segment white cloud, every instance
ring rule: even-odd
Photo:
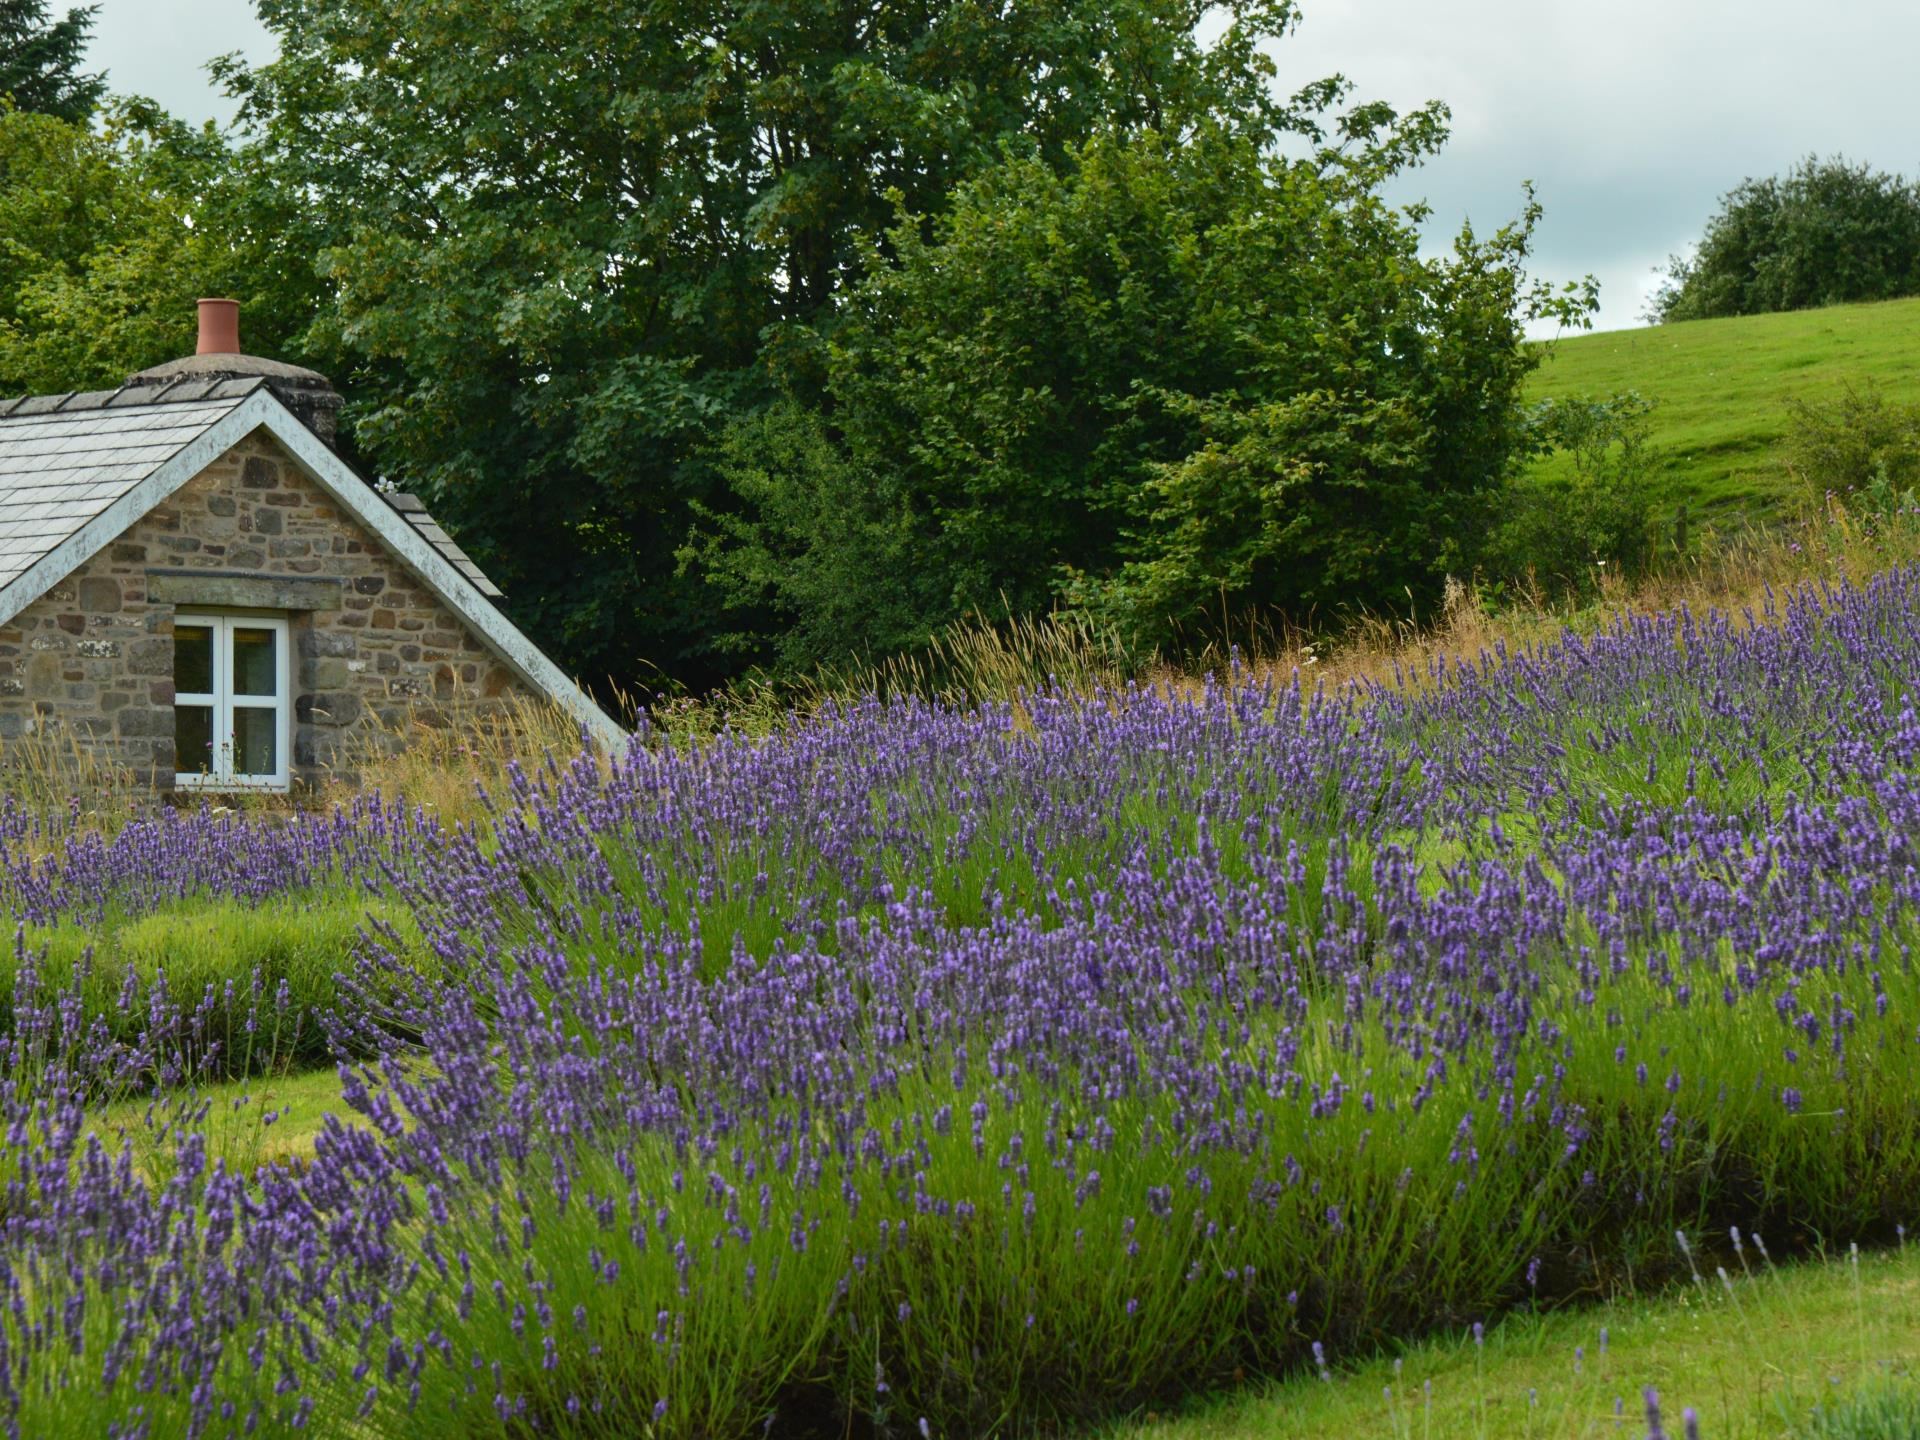
[[[1604,6],[1562,0],[1305,0],[1301,30],[1274,53],[1286,85],[1338,70],[1356,81],[1359,94],[1410,106],[1438,97],[1454,109],[1454,137],[1446,151],[1402,191],[1433,202],[1435,235],[1450,233],[1466,217],[1484,230],[1514,215],[1523,179],[1533,179],[1547,212],[1538,236],[1540,273],[1559,279],[1594,273],[1602,280],[1602,327],[1635,324],[1651,286],[1651,268],[1693,241],[1722,193],[1747,176],[1778,173],[1809,152],[1835,152],[1910,175],[1920,168],[1920,114],[1911,103],[1913,57],[1920,52],[1920,8],[1906,0],[1741,0],[1613,0]]]
[[[106,71],[112,91],[150,96],[174,113],[195,122],[211,119],[224,122],[232,117],[233,105],[215,89],[204,67],[215,56],[237,50],[255,64],[271,58],[275,48],[270,35],[256,17],[250,0],[99,0],[87,68]],[[56,0],[55,8],[63,10],[67,0]]]

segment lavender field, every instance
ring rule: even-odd
[[[7,1023],[0,1394],[11,1433],[674,1436],[1049,1433],[1366,1342],[1589,1296],[1667,1263],[1674,1232],[1759,1226],[1775,1245],[1888,1238],[1920,1205],[1920,712],[1920,571],[1792,597],[1758,616],[1670,615],[1341,695],[1247,675],[1192,693],[1047,694],[967,712],[907,700],[843,705],[776,734],[567,760],[506,777],[481,823],[453,825],[377,801],[298,820],[185,814],[96,835],[67,817],[2,814],[7,905],[23,926]],[[225,977],[88,957],[87,935],[196,907],[357,916],[334,965],[247,966]],[[302,1155],[257,1166],[221,1149],[222,1117],[286,1067],[335,1063],[348,1110]]]

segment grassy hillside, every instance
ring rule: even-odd
[[[1553,342],[1529,389],[1538,397],[1580,393],[1597,397],[1632,390],[1659,403],[1653,419],[1653,439],[1662,451],[1668,510],[1684,501],[1697,512],[1764,511],[1780,503],[1791,487],[1780,460],[1789,399],[1817,400],[1845,386],[1877,384],[1891,400],[1920,400],[1920,299],[1771,315],[1684,323],[1569,338]]]

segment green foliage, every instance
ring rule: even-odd
[[[1637,392],[1658,402],[1647,422],[1656,510],[1664,519],[1684,504],[1703,520],[1727,515],[1764,516],[1789,508],[1799,495],[1789,467],[1792,400],[1825,405],[1868,376],[1893,405],[1920,401],[1920,298],[1896,301],[1647,327],[1561,339],[1540,347],[1545,359],[1526,385],[1527,399],[1570,398]],[[1555,453],[1537,458],[1528,468],[1528,478],[1549,479],[1571,471],[1569,456]]]
[[[1830,401],[1793,400],[1789,405],[1790,426],[1786,445],[1788,467],[1810,500],[1822,504],[1830,497],[1841,498],[1853,509],[1889,515],[1919,505],[1915,492],[1920,483],[1920,402],[1891,402],[1876,385],[1860,390],[1850,385]]]
[[[417,487],[515,597],[515,616],[590,681],[655,673],[696,687],[765,661],[784,669],[913,649],[959,617],[1026,618],[1068,601],[1102,627],[1149,645],[1213,606],[1308,608],[1424,595],[1461,562],[1519,434],[1517,313],[1580,314],[1581,299],[1530,289],[1519,274],[1535,214],[1440,261],[1420,257],[1415,212],[1391,211],[1380,189],[1442,142],[1444,111],[1351,106],[1341,81],[1278,99],[1265,48],[1293,25],[1291,0],[1127,0],[1090,11],[1056,0],[1003,15],[962,0],[922,0],[877,14],[833,0],[770,9],[484,0],[261,0],[279,58],[217,70],[242,103],[239,146],[132,101],[115,107],[101,133],[19,122],[0,141],[0,390],[105,386],[188,347],[194,296],[229,291],[246,301],[248,348],[313,363],[343,383],[352,446]]]
[[[0,112],[0,394],[117,387],[132,371],[193,351],[196,297],[229,293],[246,298],[246,341],[256,353],[285,353],[285,342],[317,302],[314,277],[288,261],[273,199],[211,127],[195,129],[165,115],[149,101],[125,100],[110,106],[100,129],[21,111]]]
[[[1910,1440],[1920,1433],[1920,1387],[1909,1377],[1902,1380],[1881,1380],[1814,1407],[1809,1417],[1794,1424],[1790,1432],[1792,1440]]]
[[[1099,135],[1060,166],[1017,155],[959,188],[941,216],[903,215],[889,234],[891,255],[855,293],[829,349],[827,389],[839,463],[819,470],[838,487],[865,476],[862,509],[843,516],[824,487],[801,510],[827,525],[793,524],[791,499],[768,505],[760,478],[779,453],[731,478],[742,516],[689,554],[739,617],[808,633],[807,659],[830,660],[876,635],[836,629],[822,602],[888,617],[888,634],[924,639],[960,615],[1032,615],[1063,601],[1149,644],[1211,610],[1393,603],[1432,592],[1461,564],[1523,432],[1515,398],[1534,357],[1520,345],[1520,317],[1545,312],[1577,321],[1590,297],[1531,286],[1521,272],[1537,208],[1484,242],[1467,232],[1445,260],[1420,256],[1416,215],[1390,209],[1380,188],[1442,144],[1445,113],[1434,106],[1406,116],[1363,105],[1301,158],[1280,157],[1258,136],[1212,126],[1186,137]],[[862,524],[882,525],[911,565],[851,568],[831,598],[779,581],[769,557],[818,576]],[[1324,107],[1345,93],[1336,85],[1312,97]]]
[[[1856,301],[1887,299],[1920,293],[1920,184],[1835,157],[1825,161],[1809,157],[1783,177],[1746,181],[1725,195],[1693,258],[1674,257],[1652,306],[1652,319],[1674,321],[1789,310]]]
[[[1483,561],[1487,573],[1498,581],[1528,576],[1552,590],[1579,594],[1592,588],[1596,570],[1608,567],[1629,575],[1642,571],[1652,554],[1653,493],[1652,472],[1657,457],[1649,445],[1649,418],[1655,406],[1632,393],[1599,400],[1582,397],[1551,398],[1536,402],[1528,411],[1529,454],[1561,454],[1568,463],[1550,478],[1518,478],[1510,485]]]
[[[59,20],[49,18],[49,0],[0,0],[0,102],[10,101],[14,107],[78,124],[86,122],[105,90],[105,77],[78,73],[96,16],[97,6],[73,7]]]
[[[755,655],[768,653],[783,670],[798,673],[855,652],[891,653],[925,643],[923,619],[943,602],[921,557],[926,531],[893,473],[864,466],[835,444],[819,414],[789,401],[737,421],[721,438],[715,469],[741,504],[741,512],[697,506],[697,514],[712,530],[682,552],[682,567],[697,565],[713,583],[746,601],[746,624],[724,634],[721,646]]]
[[[693,682],[738,662],[714,654],[715,592],[675,564],[698,506],[726,506],[710,442],[786,387],[809,400],[841,302],[894,208],[936,214],[953,185],[996,161],[1004,145],[1052,160],[1103,124],[1182,131],[1217,113],[1273,129],[1285,122],[1261,45],[1291,28],[1288,0],[1124,0],[1094,7],[1054,0],[1004,10],[963,0],[921,0],[878,8],[832,0],[774,6],[626,0],[261,0],[280,55],[259,70],[231,73],[258,155],[285,194],[302,196],[335,296],[310,338],[351,373],[357,440],[385,467],[405,473],[515,600],[515,615],[591,680],[657,666]],[[1226,22],[1209,44],[1195,36],[1201,16]]]

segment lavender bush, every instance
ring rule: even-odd
[[[1919,572],[1895,572],[1863,588],[1797,593],[1758,617],[1671,615],[1340,695],[1241,674],[1186,695],[1142,687],[965,711],[912,701],[846,704],[771,739],[728,735],[691,751],[638,739],[626,755],[512,773],[483,825],[450,828],[376,804],[286,826],[196,817],[48,844],[13,814],[1,885],[30,918],[133,911],[187,894],[252,899],[299,886],[357,885],[408,912],[408,938],[377,919],[324,1024],[335,1053],[358,1123],[331,1125],[308,1163],[243,1170],[208,1156],[191,1006],[163,1007],[137,1041],[113,1038],[81,998],[20,967],[0,1262],[0,1400],[19,1433],[229,1434],[266,1428],[515,1434],[974,1433],[1051,1427],[1339,1345],[1583,1292],[1614,1266],[1669,1252],[1673,1229],[1871,1236],[1907,1212],[1920,1177],[1920,1003],[1911,952],[1919,911]],[[163,1177],[132,1165],[133,1139],[90,1134],[88,1105],[151,1075],[174,1146]]]

